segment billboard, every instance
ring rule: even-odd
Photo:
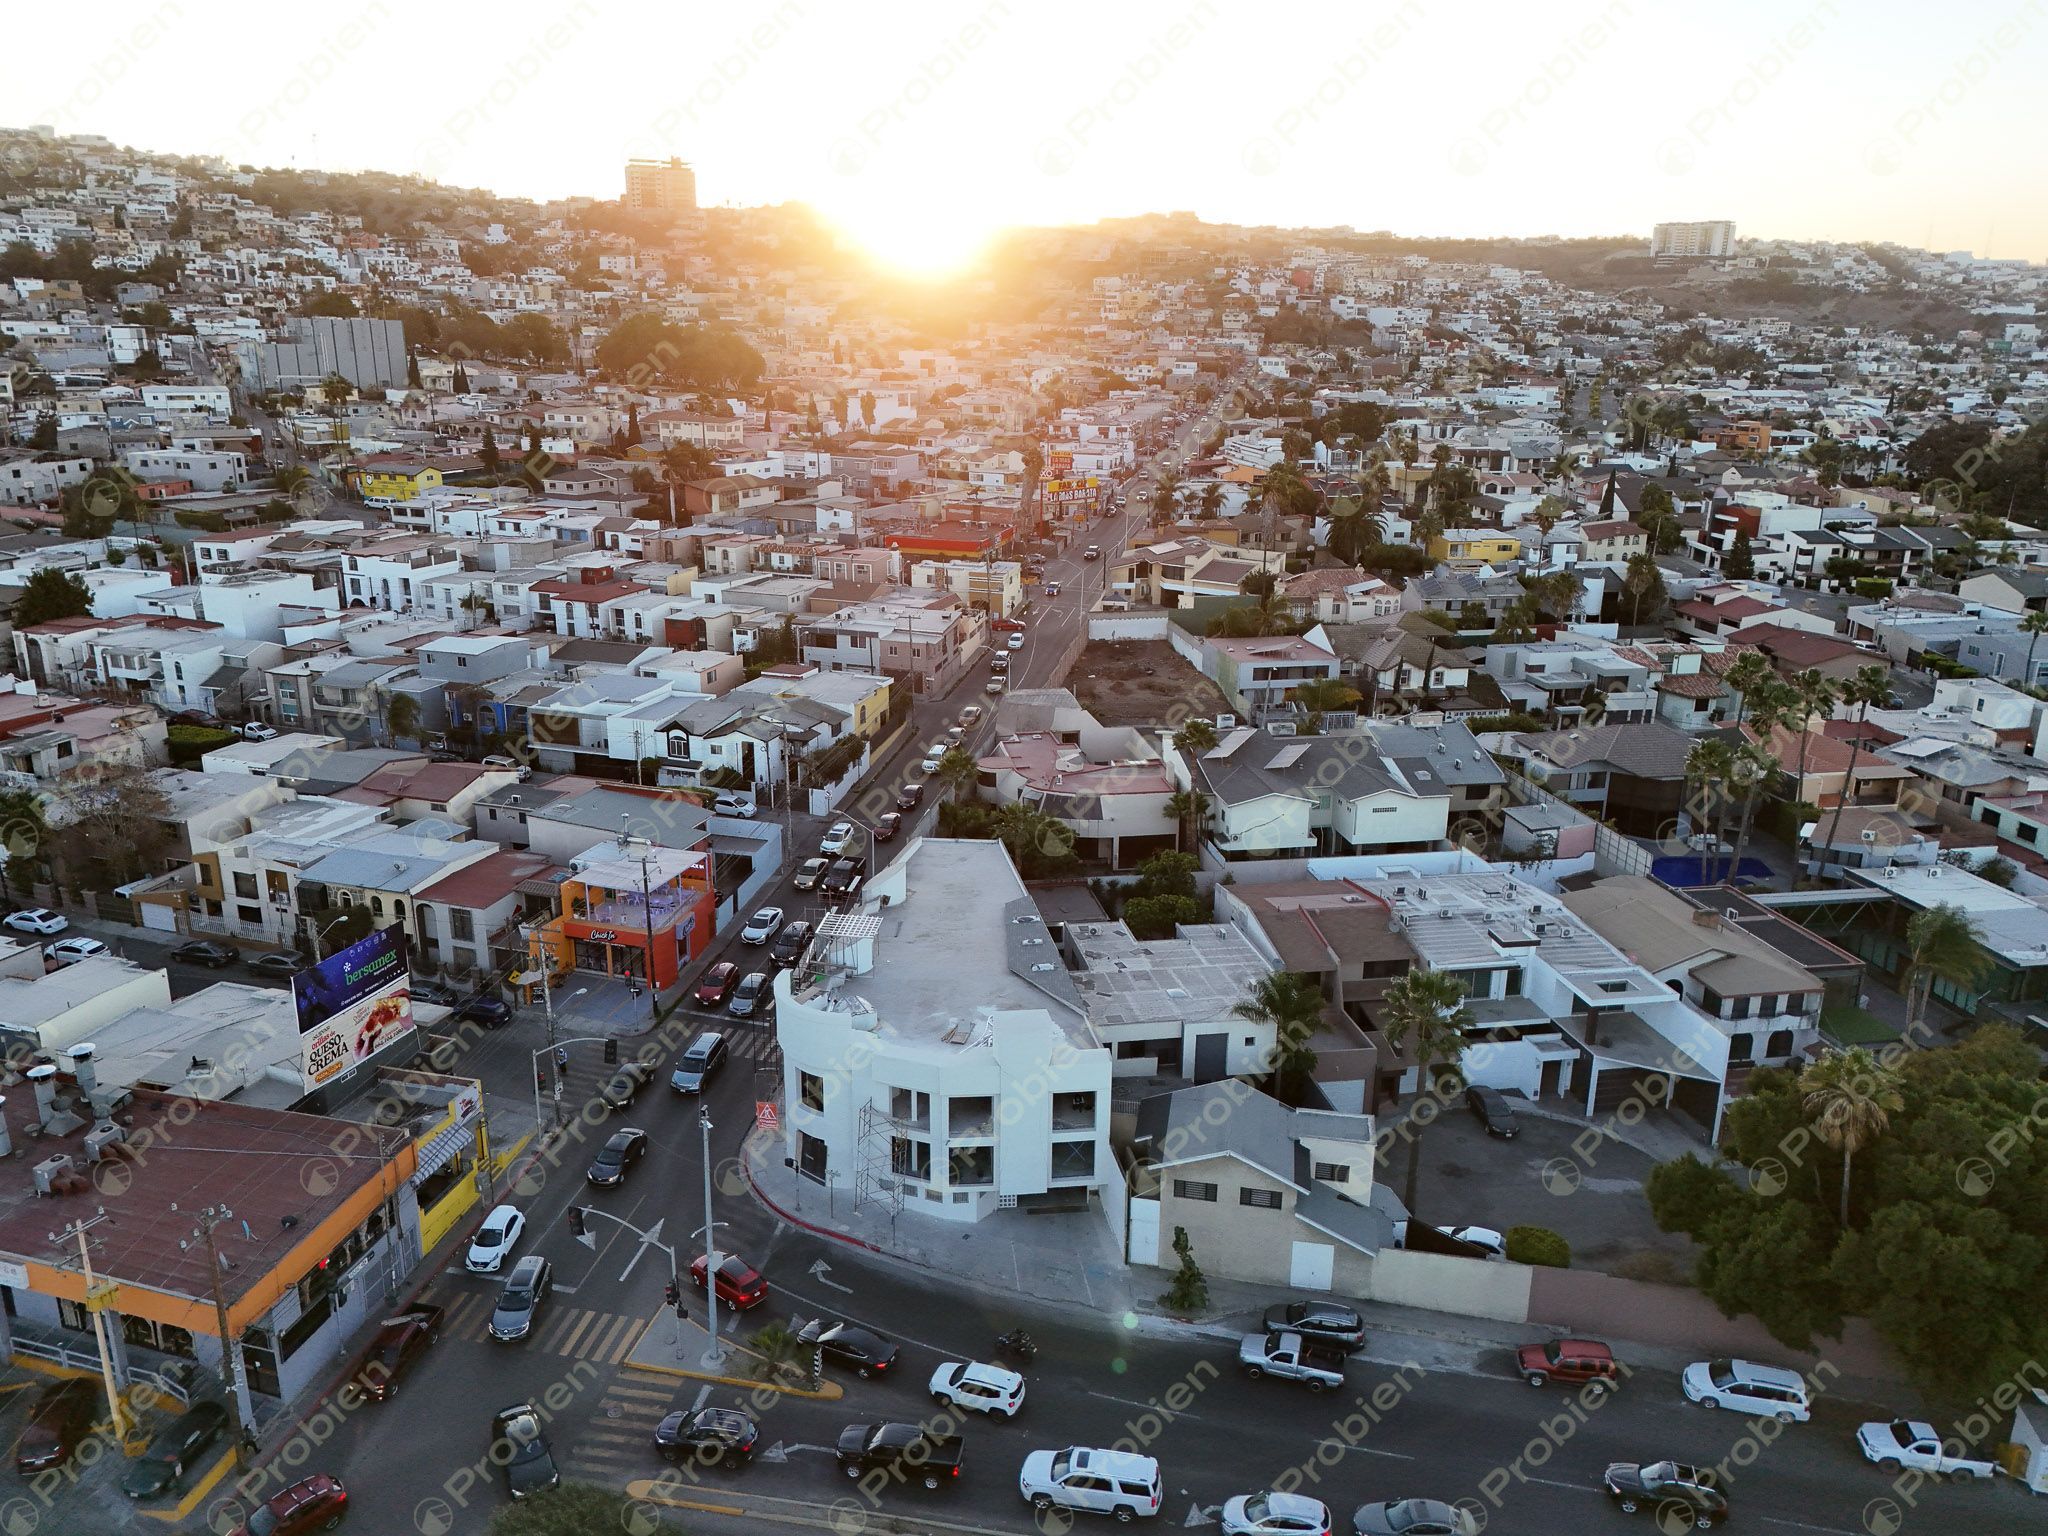
[[[354,1068],[413,1028],[410,1005],[409,974],[400,936],[396,929],[381,929],[294,976],[292,986],[300,1033],[302,1069],[308,1091]]]

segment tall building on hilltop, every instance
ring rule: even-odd
[[[642,159],[629,160],[626,164],[624,202],[630,208],[660,211],[694,211],[697,205],[694,169],[674,156],[665,161]]]
[[[1654,226],[1650,255],[1656,259],[1715,259],[1734,256],[1735,237],[1733,221],[1724,220],[1683,223],[1661,223]]]

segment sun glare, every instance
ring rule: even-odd
[[[954,276],[966,269],[984,252],[998,231],[995,225],[961,217],[956,209],[859,204],[825,210],[827,217],[856,247],[893,272],[915,277],[940,278]]]

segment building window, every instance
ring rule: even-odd
[[[1174,1194],[1177,1199],[1214,1203],[1217,1199],[1218,1187],[1214,1182],[1175,1180],[1173,1186]]]
[[[473,914],[469,909],[451,908],[449,914],[450,935],[456,942],[472,942],[474,935],[474,925]]]
[[[1239,1191],[1239,1202],[1241,1206],[1268,1209],[1280,1209],[1282,1204],[1281,1194],[1277,1191],[1246,1188]]]
[[[252,900],[257,898],[258,893],[256,880],[252,873],[238,872],[234,876],[235,894],[239,897]]]
[[[816,1074],[799,1073],[801,1103],[807,1110],[822,1111],[824,1107],[824,1092],[822,1078]]]
[[[1333,1183],[1348,1183],[1351,1170],[1348,1165],[1320,1162],[1314,1162],[1313,1167],[1313,1177],[1319,1181]]]
[[[929,1142],[903,1137],[894,1137],[891,1142],[891,1167],[894,1174],[928,1182],[931,1175],[931,1148]]]

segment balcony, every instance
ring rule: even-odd
[[[994,1137],[995,1131],[994,1099],[989,1096],[948,1099],[948,1134],[953,1138],[981,1139]]]

